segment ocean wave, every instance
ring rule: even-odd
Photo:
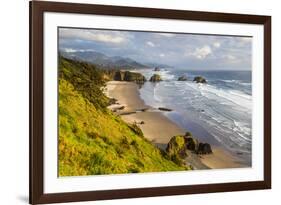
[[[221,80],[217,80],[215,81],[220,81],[228,83],[234,83],[241,84],[250,85],[253,83],[249,82],[246,82],[242,80],[233,80],[235,79],[231,80],[225,80],[219,79]]]
[[[203,127],[220,142],[230,149],[239,150],[246,152],[250,152],[251,148],[251,124],[252,102],[252,96],[241,91],[230,88],[218,87],[218,85],[208,84],[199,84],[189,81],[177,81],[176,76],[169,71],[160,71],[159,73],[165,81],[158,83],[153,86],[149,83],[144,87],[151,90],[151,94],[148,98],[151,103],[152,101],[158,105],[167,106],[178,112],[182,115],[192,116],[195,121]],[[151,72],[147,75],[151,75],[157,72]],[[230,82],[236,83],[235,79]]]
[[[145,70],[137,70],[141,73],[148,79],[155,74],[159,74],[164,81],[170,81],[175,80],[175,75],[170,72],[172,71],[166,70],[161,69],[160,71],[155,71],[151,69],[147,69]]]
[[[171,71],[165,70],[161,70],[157,72],[154,73],[158,73],[164,81],[167,80],[174,80],[175,79],[175,75],[171,74]]]
[[[247,86],[251,86],[252,84],[253,83],[240,82],[240,84]]]
[[[228,101],[233,103],[237,105],[248,109],[251,110],[252,104],[252,96],[241,92],[242,91],[234,90],[229,90],[219,89],[213,86],[209,85],[205,86],[206,85],[201,85],[197,87],[200,89],[200,93],[204,96],[212,99],[216,98],[217,101],[220,102]],[[219,97],[220,99],[217,98]]]

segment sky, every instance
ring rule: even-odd
[[[252,38],[248,37],[209,35],[168,33],[152,32],[121,31],[89,29],[65,28],[59,28],[59,50],[67,52],[73,52],[78,51],[82,52],[89,51],[94,51],[102,53],[108,56],[115,56],[128,57],[141,63],[150,63],[165,64],[179,69],[196,70],[251,70],[252,62]]]

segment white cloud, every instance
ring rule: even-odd
[[[219,48],[221,46],[220,42],[214,42],[213,45],[215,48]]]
[[[61,39],[62,38],[73,38],[82,40],[95,41],[110,43],[118,44],[124,42],[126,39],[121,34],[120,36],[118,32],[112,32],[111,34],[100,31],[87,30],[75,29],[60,29],[59,34]]]
[[[225,55],[225,58],[228,60],[232,61],[236,60],[236,57],[232,55],[228,54],[230,55]]]
[[[212,53],[212,48],[211,50],[210,46],[206,45],[205,46],[198,48],[195,49],[195,51],[189,52],[184,55],[188,56],[192,56],[198,59],[202,60],[204,59]]]
[[[158,56],[162,57],[165,57],[165,54],[162,53]]]
[[[146,44],[147,45],[151,47],[155,47],[155,44],[153,42],[149,41],[147,41]]]
[[[246,62],[245,59],[246,58],[236,56],[232,54],[227,54],[223,56],[223,59],[226,64],[236,65],[242,63],[244,62],[242,61]]]

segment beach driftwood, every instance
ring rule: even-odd
[[[145,112],[150,108],[139,108],[141,109],[136,109],[136,111],[141,112]]]
[[[168,111],[169,112],[173,110],[169,108],[159,107],[158,109],[161,111]]]

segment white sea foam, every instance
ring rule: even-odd
[[[160,75],[163,80],[174,80],[175,79],[175,75],[171,74],[171,72],[167,70],[161,70],[155,73],[158,73]]]
[[[234,103],[238,106],[241,106],[246,108],[250,110],[252,105],[251,98],[252,100],[252,97],[239,91],[229,90],[218,89],[213,86],[209,86],[199,86],[198,87],[201,91],[201,93],[202,95],[212,99],[220,97],[218,98],[221,98],[216,100],[223,102],[226,101],[230,101]]]

